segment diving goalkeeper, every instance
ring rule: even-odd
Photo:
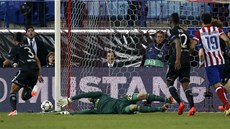
[[[158,101],[171,104],[173,103],[173,98],[171,97],[167,98],[151,94],[139,93],[135,93],[118,99],[112,98],[109,96],[101,92],[90,92],[81,94],[65,99],[60,99],[58,102],[58,106],[63,107],[64,107],[75,100],[77,100],[83,98],[88,98],[89,101],[93,103],[93,107],[92,109],[75,112],[70,113],[66,111],[60,112],[60,114],[72,114],[70,115],[79,114],[132,114],[136,112],[140,112],[144,113],[151,112],[164,112],[168,109],[168,105],[166,105],[166,104],[161,107],[143,106],[138,106],[137,103],[138,101],[145,100],[145,98],[149,104],[153,101]]]

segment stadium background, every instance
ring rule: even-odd
[[[126,94],[130,87],[129,85],[132,81],[133,77],[140,77],[142,80],[147,92],[157,93],[156,94],[168,96],[167,89],[164,88],[158,92],[154,89],[158,87],[164,86],[164,82],[157,84],[153,84],[154,77],[159,77],[163,80],[167,68],[160,69],[150,68],[138,68],[145,50],[142,44],[141,40],[144,36],[141,34],[120,34],[118,33],[114,35],[100,35],[95,36],[97,39],[97,43],[95,48],[97,55],[94,66],[98,67],[101,61],[105,61],[106,48],[112,48],[117,54],[117,61],[124,63],[127,67],[113,69],[112,75],[109,69],[95,68],[91,71],[90,76],[95,76],[100,78],[100,82],[96,83],[89,82],[91,83],[84,87],[80,87],[80,80],[85,77],[89,76],[88,74],[82,74],[80,77],[73,75],[72,94],[74,94],[78,91],[86,91],[98,89],[98,88],[114,97],[120,97]],[[181,16],[181,23],[186,27],[191,37],[200,25],[199,20],[200,13],[210,11],[209,7],[207,3],[189,2],[173,2],[165,0],[149,0],[148,4],[151,9],[149,9],[147,17],[147,27],[142,27],[136,26],[137,29],[154,30],[162,29],[164,30],[168,27],[167,22],[168,16],[173,12],[179,12]],[[15,31],[24,29],[24,20],[23,15],[20,14],[19,10],[20,6],[23,2],[22,1],[8,2],[0,1],[1,26],[2,30],[0,30],[0,49],[1,55],[0,59],[3,60],[3,56],[13,45],[13,35]],[[112,10],[116,10],[109,13],[103,13],[106,8],[104,1],[96,2],[87,0],[85,2],[88,8],[89,20],[91,20],[90,17],[98,17],[97,25],[100,28],[106,27],[127,28],[127,22],[125,18],[127,14],[127,7],[128,9],[127,1],[123,0],[112,1],[108,3]],[[196,100],[196,105],[199,107],[197,111],[206,111],[209,109],[204,109],[204,98],[203,94],[206,90],[207,85],[207,80],[203,69],[199,70],[196,68],[198,64],[198,56],[194,56],[198,53],[194,52],[191,60],[191,64],[193,67],[191,71],[195,83],[191,85],[198,94],[193,94],[200,97]],[[40,111],[39,107],[42,100],[48,99],[54,102],[53,97],[53,86],[52,77],[53,79],[52,69],[44,69],[44,75],[48,80],[45,84],[48,88],[47,92],[45,92],[33,100],[28,102],[32,106],[28,106],[21,100],[19,106],[22,111]],[[52,31],[54,23],[54,3],[50,1],[46,1],[49,7],[49,10],[47,14],[48,28],[36,28],[39,37],[45,43],[48,50],[53,50],[54,40],[54,32]],[[9,107],[8,98],[10,86],[10,80],[15,72],[15,70],[11,68],[7,69],[1,69],[1,80],[0,88],[1,94],[0,92],[1,111],[8,111],[6,107]],[[108,76],[117,76],[115,77],[125,76],[127,80],[123,85],[119,86],[118,94],[111,93],[110,84],[103,84],[103,78]],[[87,61],[87,57],[82,60],[76,60],[75,67],[81,67],[73,70],[78,71],[82,73],[83,70],[81,63]],[[139,92],[144,90],[139,88],[141,82],[134,82],[134,91]],[[82,100],[80,108],[87,108],[89,105]],[[221,103],[214,98],[214,109]],[[81,38],[79,44],[88,42],[86,38]],[[33,23],[35,28],[38,22],[35,16]],[[171,112],[175,110],[177,106],[172,104]],[[66,45],[66,37],[62,39],[62,44]],[[81,57],[88,52],[80,51],[80,55]],[[47,33],[43,33],[42,30],[52,30]],[[78,57],[79,55],[76,53],[70,56]],[[66,25],[64,22],[62,28],[66,29]],[[65,21],[64,14],[62,14],[62,20]],[[224,27],[225,32],[230,28]],[[112,41],[113,47],[111,47],[111,43],[106,41]],[[43,91],[46,91],[47,87],[43,87]],[[179,83],[174,84],[179,88]],[[94,9],[91,7],[98,7],[99,9]],[[188,106],[186,103],[186,110],[188,110]],[[61,53],[65,56],[65,51]],[[99,71],[104,71],[98,75]],[[47,94],[45,99],[43,94]],[[136,29],[132,27],[128,29]],[[111,19],[107,20],[109,16]],[[184,98],[183,94],[180,95]],[[123,73],[120,71],[126,71]]]

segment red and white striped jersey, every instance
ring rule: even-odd
[[[198,43],[200,40],[201,45],[204,50],[205,61],[204,63],[205,67],[217,65],[225,64],[225,61],[221,50],[220,43],[220,37],[223,33],[224,34],[223,30],[217,27],[213,26],[204,26],[196,32],[194,38],[193,36],[193,40],[196,40]]]

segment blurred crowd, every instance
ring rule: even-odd
[[[76,0],[72,0],[71,5],[68,5],[66,1],[61,1],[61,17],[65,27],[70,24],[76,27],[87,27],[87,21],[93,20],[97,19],[101,27],[106,27],[105,21],[108,21],[109,16],[112,23],[111,25],[127,27],[133,27],[137,26],[142,27],[151,27],[155,25],[159,21],[166,21],[169,15],[173,12],[179,12],[180,15],[183,16],[184,20],[183,24],[193,25],[199,24],[199,15],[203,12],[210,12],[214,18],[221,20],[224,24],[224,26],[228,26],[230,17],[229,16],[229,4],[208,3],[190,2],[177,2],[171,3],[165,0],[133,0],[115,1],[111,1],[108,3],[102,1]],[[39,27],[54,27],[54,1],[38,0],[33,1],[29,0],[23,1],[0,1],[0,20],[2,23],[0,27],[4,28],[5,27],[28,26],[32,25]],[[69,16],[72,20],[68,21]],[[68,12],[72,14],[68,16]],[[125,20],[126,24],[122,24]]]

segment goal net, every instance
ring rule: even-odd
[[[180,0],[139,0],[135,1],[119,0],[61,0],[62,23],[61,28],[62,31],[61,36],[61,97],[67,97],[86,92],[93,91],[101,91],[115,98],[119,98],[135,92],[146,92],[169,97],[170,95],[167,88],[165,80],[164,80],[167,68],[166,63],[163,68],[144,67],[140,67],[148,42],[154,39],[154,34],[159,30],[165,31],[169,28],[168,23],[168,18],[172,12],[177,12],[181,17],[180,25],[184,27],[189,33],[191,37],[200,25],[200,15],[204,12],[210,12],[210,5],[217,1],[212,0],[210,4],[205,1]],[[197,51],[195,51],[191,57],[191,63],[192,67],[191,74],[191,84],[194,95],[195,104],[197,102],[200,111],[203,111],[203,104],[204,98],[203,93],[206,91],[207,81],[204,76],[204,70],[197,70],[198,60]],[[108,50],[112,50],[115,54],[115,61],[123,66],[114,68],[103,67],[102,63],[107,63],[106,55]],[[69,107],[74,110],[82,110],[90,107],[89,102],[85,99],[81,99]],[[178,82],[174,84],[183,100],[187,102],[185,95]],[[177,104],[171,106],[172,111],[177,110]],[[229,1],[221,0],[217,0],[226,3]],[[153,103],[156,105],[160,105],[160,103]],[[186,110],[189,109],[187,105]]]

